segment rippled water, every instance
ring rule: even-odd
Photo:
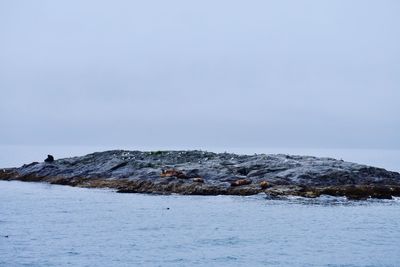
[[[327,198],[318,200],[290,199],[282,201],[268,200],[262,195],[250,197],[224,196],[165,196],[134,194],[118,194],[109,190],[85,189],[34,183],[10,182],[1,181],[0,186],[0,266],[7,266],[173,266],[374,266],[400,266],[400,204],[399,200],[350,202],[343,199]]]

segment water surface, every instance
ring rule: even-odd
[[[268,200],[262,195],[249,197],[227,196],[166,196],[135,194],[118,194],[110,190],[85,189],[34,183],[0,181],[0,266],[222,266],[400,266],[400,205],[399,200],[350,202],[343,199],[327,198],[320,200],[289,199],[284,201]]]

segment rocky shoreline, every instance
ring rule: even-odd
[[[383,169],[329,158],[322,158],[307,156],[298,156],[278,154],[274,155],[257,154],[253,155],[239,155],[228,153],[216,153],[201,151],[162,151],[148,152],[115,150],[95,153],[84,156],[54,160],[49,158],[44,162],[35,162],[16,168],[0,169],[0,180],[15,180],[33,182],[44,182],[56,184],[92,188],[112,188],[121,193],[140,193],[198,195],[251,195],[264,193],[273,198],[277,198],[290,195],[314,198],[321,195],[344,196],[350,199],[361,199],[374,198],[389,199],[393,196],[400,196],[400,174]]]

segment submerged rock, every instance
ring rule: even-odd
[[[114,188],[121,192],[132,192],[166,194],[173,193],[185,194],[208,195],[228,194],[235,195],[250,195],[264,192],[270,196],[275,197],[286,195],[294,195],[308,197],[316,197],[324,194],[338,196],[345,196],[356,199],[372,198],[389,198],[393,196],[400,196],[400,174],[383,169],[329,158],[321,158],[308,156],[274,155],[239,155],[227,153],[214,153],[202,151],[166,151],[148,152],[115,150],[95,153],[80,157],[60,159],[51,162],[26,164],[19,168],[5,169],[0,169],[0,180],[40,181],[57,184],[85,187],[107,187]]]

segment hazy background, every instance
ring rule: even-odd
[[[237,1],[231,0],[173,1],[152,0],[142,1],[105,1],[93,0],[37,1],[0,0],[0,145],[127,147],[125,148],[200,148],[204,149],[242,147],[256,150],[262,147],[278,147],[400,149],[400,1],[373,1],[359,0],[271,1],[261,0]]]

